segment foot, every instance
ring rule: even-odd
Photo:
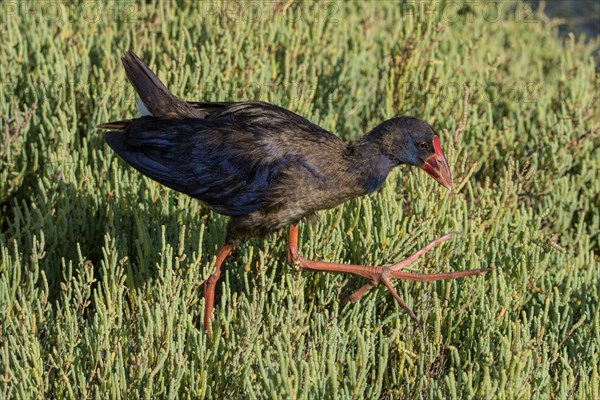
[[[484,274],[492,269],[479,269],[455,272],[432,274],[426,274],[403,272],[401,270],[415,261],[421,256],[438,245],[450,239],[455,233],[450,233],[431,242],[407,258],[389,267],[379,266],[378,267],[357,265],[340,264],[314,261],[305,259],[298,255],[298,225],[291,225],[290,230],[288,252],[288,264],[298,264],[300,269],[316,271],[344,273],[359,275],[370,281],[352,294],[349,299],[354,303],[375,286],[382,284],[388,289],[400,305],[417,324],[417,317],[397,293],[391,283],[391,279],[400,279],[422,281],[429,281],[451,279]]]

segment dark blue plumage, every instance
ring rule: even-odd
[[[177,132],[172,132],[172,121],[153,118],[141,118],[128,124],[125,135],[119,132],[109,132],[106,136],[107,143],[129,164],[144,174],[164,185],[204,201],[212,210],[228,216],[241,216],[258,210],[262,207],[265,191],[272,183],[274,177],[285,163],[285,159],[273,161],[252,158],[245,152],[244,142],[251,139],[248,135],[231,138],[232,132],[221,128],[214,122],[196,119],[177,120]]]

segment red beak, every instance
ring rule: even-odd
[[[422,168],[429,174],[439,183],[451,191],[452,181],[450,169],[446,159],[442,151],[438,136],[434,136],[433,142],[435,151],[435,154],[428,158]]]

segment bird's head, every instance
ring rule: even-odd
[[[386,121],[373,130],[373,134],[379,137],[389,159],[398,164],[408,164],[420,167],[430,175],[439,183],[448,189],[451,189],[452,181],[449,165],[443,153],[439,138],[431,126],[418,118],[410,117],[397,117]]]

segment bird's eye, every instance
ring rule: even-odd
[[[428,147],[426,142],[417,142],[417,148],[423,150],[427,149]]]

